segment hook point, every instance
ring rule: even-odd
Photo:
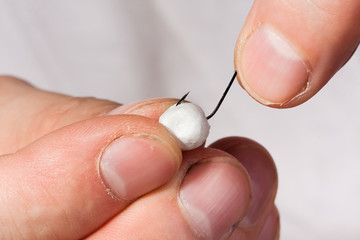
[[[176,104],[176,106],[177,106],[183,102],[189,94],[190,92],[190,91],[186,93]]]

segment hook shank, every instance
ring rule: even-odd
[[[218,110],[225,98],[235,79],[237,74],[237,71],[235,71],[230,81],[221,98],[217,105],[211,114],[206,117],[207,121],[208,120],[213,117]],[[183,102],[186,98],[190,92],[190,91],[184,95],[177,103],[176,106],[177,106]]]
[[[211,114],[206,117],[208,120],[215,115],[215,114],[218,110],[226,96],[234,81],[236,77],[237,73],[237,71],[235,71],[230,81],[221,98],[217,105]]]

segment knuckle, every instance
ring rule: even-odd
[[[24,80],[21,79],[13,76],[7,75],[0,75],[0,89],[2,89],[10,87],[23,85],[24,86],[31,86],[31,84],[30,84]]]

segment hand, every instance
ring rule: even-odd
[[[235,53],[235,67],[238,72],[239,81],[249,94],[258,101],[266,105],[279,108],[296,106],[306,101],[318,92],[328,81],[347,61],[352,55],[359,44],[360,38],[360,1],[354,0],[335,1],[329,0],[313,0],[309,1],[293,0],[256,0],[237,41]]]
[[[77,239],[87,237],[91,239],[218,239],[232,234],[231,239],[259,239],[274,239],[278,237],[279,227],[278,215],[274,202],[277,186],[277,175],[274,163],[268,152],[260,145],[248,139],[233,137],[220,140],[208,147],[182,153],[172,135],[156,121],[164,110],[175,103],[176,99],[156,99],[123,106],[113,102],[89,98],[75,98],[39,90],[20,80],[9,77],[0,77],[0,101],[1,107],[0,122],[2,129],[0,140],[0,239]]]

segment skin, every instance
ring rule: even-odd
[[[274,224],[267,235],[272,239],[278,234],[279,224],[278,215],[274,203],[277,187],[277,173],[272,158],[264,148],[252,140],[237,137],[221,139],[208,148],[201,147],[192,151],[182,153],[170,133],[156,121],[165,110],[177,101],[176,99],[153,99],[122,106],[113,102],[91,98],[75,98],[39,90],[21,80],[11,77],[0,77],[0,103],[2,107],[0,122],[4,130],[1,135],[0,178],[0,189],[2,193],[0,199],[0,239],[77,239],[86,237],[95,239],[215,239],[206,233],[200,233],[189,216],[179,198],[182,183],[186,178],[189,185],[201,187],[198,177],[210,170],[215,172],[211,177],[221,168],[223,174],[218,185],[205,196],[210,199],[217,199],[217,192],[227,187],[231,187],[235,181],[238,186],[240,201],[236,201],[238,211],[234,219],[234,224],[238,223],[233,232],[231,239],[256,239],[261,233],[264,225],[269,218]],[[143,182],[144,190],[131,199],[125,199],[115,196],[110,187],[106,185],[98,167],[102,152],[113,140],[123,135],[136,135],[140,133],[149,136],[157,142],[159,148],[171,149],[169,160],[176,169],[162,175],[170,175],[164,181],[148,190],[146,186],[157,174]],[[256,191],[267,192],[266,197],[259,203],[262,207],[253,223],[243,222],[252,206],[252,201],[257,198],[257,194],[251,187],[254,167],[262,170],[257,173],[269,177],[270,185],[264,184]],[[259,159],[257,166],[242,164],[243,158],[236,152],[236,148],[250,149],[250,158]],[[191,178],[187,178],[191,172],[195,172]],[[138,155],[148,154],[145,150]],[[228,200],[223,197],[222,202]],[[194,170],[189,171],[192,165]]]
[[[231,218],[236,220],[229,239],[279,239],[279,215],[274,204],[277,187],[277,175],[274,163],[268,152],[260,145],[252,140],[236,137],[220,139],[208,148],[201,147],[192,151],[182,153],[170,133],[156,121],[163,111],[178,100],[172,99],[146,100],[125,106],[113,102],[91,98],[76,98],[40,90],[18,79],[4,76],[0,78],[1,127],[0,143],[0,239],[77,239],[81,238],[104,239],[215,239],[226,233],[219,225]],[[352,55],[360,41],[360,2],[353,0],[337,1],[315,0],[310,1],[278,0],[271,1],[256,0],[236,43],[234,59],[239,82],[254,99],[269,106],[280,108],[297,106],[314,96]],[[245,49],[251,36],[261,25],[265,25],[281,36],[301,58],[311,82],[308,87],[300,89],[301,94],[293,94],[299,89],[289,86],[280,92],[270,92],[266,87],[267,79],[260,85],[250,85],[249,74],[243,67],[244,55],[252,53]],[[157,174],[147,176],[147,181],[140,181],[140,190],[132,193],[131,198],[117,196],[109,185],[99,167],[107,147],[124,136],[146,136],[141,140],[164,154],[165,163],[171,167],[162,170],[161,180]],[[236,205],[236,215],[223,216],[218,225],[211,224],[207,231],[200,231],[181,199],[183,187],[201,189],[202,179],[208,180],[204,186],[212,184],[206,173],[220,170],[219,185],[215,184],[213,189],[196,201],[199,207],[209,204],[206,200],[215,201],[219,200],[218,192],[237,183],[237,191],[240,201],[222,198],[228,205],[215,204],[221,214],[228,206]],[[137,157],[149,154],[139,150]],[[259,65],[259,69],[251,69],[260,72],[263,66]]]
[[[261,103],[272,107],[281,108],[293,107],[304,103],[317,93],[348,60],[352,55],[359,44],[360,38],[360,2],[355,0],[336,1],[326,0],[311,0],[307,1],[291,0],[276,0],[272,1],[262,0],[255,1],[238,38],[234,58],[235,68],[238,72],[238,81],[254,99]],[[262,53],[250,73],[244,69],[246,59],[265,43],[260,41],[251,46],[249,41],[256,31],[263,27],[270,29],[278,34],[284,41],[288,43],[299,56],[304,64],[308,73],[308,84],[303,82],[298,90],[296,86],[300,79],[291,79],[297,76],[290,76],[284,79],[277,89],[272,89],[268,83],[272,83],[276,69],[267,73],[262,79],[256,79],[255,73],[264,71],[264,66],[279,59],[273,59],[273,52]],[[261,82],[261,84],[251,84],[251,78]],[[251,48],[246,56],[245,48]]]

